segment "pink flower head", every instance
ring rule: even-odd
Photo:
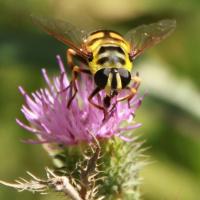
[[[88,97],[94,88],[93,80],[88,75],[81,76],[82,80],[77,81],[78,87],[78,92],[69,109],[67,106],[69,99],[69,90],[66,90],[69,84],[69,83],[62,60],[58,55],[57,57],[58,64],[60,68],[60,75],[54,78],[52,82],[50,80],[45,69],[41,70],[48,87],[48,88],[38,90],[30,95],[28,95],[22,87],[18,87],[25,99],[25,105],[23,105],[21,110],[30,125],[27,125],[17,119],[17,123],[22,127],[31,132],[36,134],[39,139],[36,143],[50,142],[69,145],[79,144],[77,143],[84,141],[88,142],[92,140],[92,134],[98,138],[110,138],[114,136],[117,136],[127,141],[132,140],[121,134],[123,133],[138,128],[141,124],[133,122],[134,113],[141,104],[143,98],[134,97],[130,102],[130,107],[127,102],[121,102],[116,105],[105,121],[103,121],[104,115],[102,111],[91,105],[88,101]],[[103,100],[104,92],[102,92],[93,99],[103,105]]]

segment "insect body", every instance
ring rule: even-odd
[[[93,33],[89,35],[86,41],[86,47],[88,52],[93,52],[93,59],[88,63],[91,72],[94,77],[94,80],[97,86],[101,89],[105,89],[107,96],[112,96],[114,91],[116,93],[127,86],[131,80],[132,61],[131,61],[129,56],[130,48],[130,44],[119,34],[112,31],[101,30]]]
[[[134,97],[140,84],[140,80],[138,74],[132,77],[131,73],[132,69],[132,61],[146,49],[158,43],[169,35],[175,28],[176,24],[175,20],[162,20],[156,23],[140,26],[130,30],[125,36],[123,36],[113,31],[104,30],[100,30],[87,34],[79,30],[71,24],[58,20],[39,17],[33,17],[34,21],[45,29],[49,34],[54,36],[54,37],[70,47],[67,51],[67,62],[73,73],[72,80],[70,85],[71,95],[68,105],[68,108],[77,92],[76,80],[79,73],[86,73],[93,76],[96,87],[88,98],[90,103],[97,108],[103,110],[105,114],[107,109],[110,105],[111,98],[119,93],[123,88],[130,92],[125,96],[117,99],[116,101],[129,100]],[[104,101],[104,105],[99,105],[93,101],[93,97],[102,90],[105,90],[106,94]],[[88,68],[85,68],[75,65],[73,59],[75,57],[84,62]],[[129,83],[133,80],[133,87],[129,87]]]

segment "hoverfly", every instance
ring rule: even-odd
[[[123,97],[116,100],[118,101],[129,100],[134,97],[140,84],[140,79],[138,74],[132,77],[131,74],[133,60],[143,53],[144,50],[155,45],[172,33],[176,26],[176,21],[168,19],[159,21],[148,25],[142,25],[132,29],[124,36],[114,31],[106,30],[100,30],[90,33],[86,33],[78,29],[71,24],[60,20],[32,16],[33,20],[39,25],[48,33],[63,43],[70,47],[66,52],[68,66],[72,69],[72,79],[70,85],[71,90],[72,90],[70,99],[67,106],[69,107],[77,92],[76,80],[79,73],[86,73],[93,76],[96,86],[88,98],[89,101],[92,105],[106,113],[106,110],[110,105],[111,98],[117,95],[123,89],[130,91]],[[98,94],[101,90],[105,90],[106,94],[104,98],[104,105],[99,105],[93,101],[93,97]],[[82,61],[86,64],[87,68],[81,67],[74,64],[73,60],[75,57]],[[131,88],[128,84],[133,80],[133,85]]]

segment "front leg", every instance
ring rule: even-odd
[[[77,93],[78,89],[77,90],[76,80],[78,76],[79,73],[84,73],[91,74],[90,70],[88,69],[81,68],[78,66],[74,64],[73,59],[75,57],[79,60],[81,60],[81,62],[87,63],[86,59],[77,54],[73,49],[68,49],[67,52],[67,63],[70,68],[71,68],[72,72],[72,79],[68,88],[66,89],[70,88],[70,96],[67,106],[69,108],[71,104]],[[73,91],[74,89],[74,93]]]
[[[78,91],[76,81],[79,73],[83,73],[92,74],[89,72],[91,71],[87,69],[83,69],[79,67],[76,64],[73,68],[72,73],[72,79],[69,86],[70,88],[70,96],[67,106],[69,108]],[[74,88],[74,93],[73,91]]]
[[[103,111],[104,117],[103,121],[104,121],[107,115],[107,111],[104,106],[98,104],[93,101],[93,97],[99,93],[102,89],[98,87],[96,87],[93,91],[88,98],[89,103],[98,109]]]
[[[128,101],[129,108],[130,106],[130,102],[132,98],[136,95],[141,82],[141,78],[140,80],[139,75],[140,74],[136,73],[136,76],[132,77],[133,84],[132,87],[129,87],[129,86],[125,88],[125,89],[129,90],[129,94],[128,94],[125,96],[117,99],[117,103],[118,102],[126,100]]]

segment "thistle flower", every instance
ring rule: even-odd
[[[64,65],[60,57],[57,55],[57,60],[60,70],[59,76],[55,77],[52,82],[50,80],[45,69],[42,69],[42,73],[47,84],[48,88],[38,90],[30,95],[28,95],[22,87],[18,87],[25,100],[25,104],[23,105],[21,110],[30,125],[27,125],[18,119],[16,120],[19,125],[25,129],[37,135],[38,136],[38,140],[30,142],[41,143],[56,143],[70,145],[74,145],[84,141],[89,142],[93,139],[92,134],[98,139],[109,138],[116,136],[121,138],[126,141],[130,141],[132,139],[125,136],[124,132],[138,128],[141,124],[133,122],[133,120],[136,109],[141,105],[142,98],[135,97],[130,101],[130,105],[126,102],[117,103],[116,105],[105,121],[103,121],[104,115],[102,111],[91,105],[88,101],[88,97],[93,89],[94,85],[93,80],[87,75],[82,76],[81,80],[77,80],[78,92],[69,109],[67,106],[69,99],[69,90],[65,89],[69,86],[69,82]],[[104,92],[100,92],[100,94],[94,97],[94,101],[103,104],[103,100]]]

